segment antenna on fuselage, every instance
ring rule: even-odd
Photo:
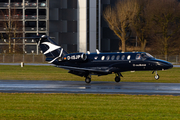
[[[98,49],[96,49],[97,54],[99,54],[100,53]]]
[[[87,54],[90,54],[90,51],[87,51]]]

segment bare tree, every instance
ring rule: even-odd
[[[143,52],[145,51],[146,43],[147,45],[147,40],[149,37],[149,29],[148,24],[149,26],[148,19],[149,19],[146,14],[145,11],[146,6],[148,2],[148,0],[137,0],[137,1],[139,5],[137,14],[134,16],[131,26],[133,31],[135,32],[137,37],[141,44],[141,51]]]
[[[22,23],[23,22],[19,21],[20,16],[21,17],[20,13],[18,13],[16,9],[11,9],[13,10],[0,11],[2,16],[3,16],[4,20],[3,22],[2,20],[2,26],[5,30],[6,35],[4,37],[1,32],[1,39],[4,39],[6,37],[8,41],[6,41],[4,40],[5,43],[8,43],[8,52],[11,53],[15,53],[16,49],[19,49],[17,48],[16,47],[16,43],[19,41],[14,40],[16,39],[12,40],[13,37],[19,37],[22,33]]]
[[[160,50],[163,55],[165,55],[165,59],[167,59],[167,57],[169,54],[171,50],[170,49],[171,47],[175,47],[175,41],[179,38],[180,30],[180,9],[179,2],[175,0],[151,0],[147,6],[146,9],[146,14],[149,15],[152,27],[151,25],[151,27],[153,35],[152,37],[156,40],[154,44],[156,44],[160,47],[156,47],[158,48],[156,49],[161,48]]]
[[[105,19],[108,23],[109,26],[111,30],[113,30],[115,34],[119,37],[122,44],[122,51],[125,52],[126,50],[125,44],[126,46],[126,40],[130,37],[131,33],[130,24],[135,15],[137,14],[138,10],[138,2],[137,4],[136,0],[120,0],[122,1],[118,1],[115,7],[108,6],[105,10],[103,14]],[[120,46],[119,49],[120,51]]]

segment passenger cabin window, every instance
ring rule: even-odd
[[[106,58],[106,60],[109,60],[110,58],[109,54]]]
[[[137,61],[139,59],[141,59],[141,55],[139,54],[137,54],[136,57]]]
[[[101,60],[104,60],[105,58],[105,56],[103,56],[102,55]]]
[[[98,56],[94,57],[95,60],[99,59],[98,58]]]
[[[111,60],[114,60],[115,58],[114,54],[111,58]]]
[[[125,55],[124,54],[121,58],[123,61],[125,59]]]
[[[116,58],[116,60],[119,60],[120,58],[119,54]]]
[[[128,55],[127,58],[128,61],[131,57],[131,55]]]

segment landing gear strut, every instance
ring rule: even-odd
[[[85,82],[89,84],[91,81],[91,75],[89,75],[85,78]]]
[[[116,78],[115,76],[115,82],[118,82],[116,83],[120,82],[121,78],[119,77],[123,77],[121,73],[120,72],[116,73],[115,74]]]
[[[157,71],[152,71],[154,72],[152,74],[155,72],[155,75],[154,77],[157,81],[160,77],[157,73]]]

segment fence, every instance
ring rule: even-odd
[[[37,55],[35,54],[0,54],[0,63],[18,63],[22,62],[29,63],[46,63],[45,59],[47,58],[42,54]],[[154,55],[155,58],[165,60],[170,62],[174,64],[180,64],[180,57],[179,55],[175,55],[166,57],[161,55]]]
[[[42,63],[46,62],[45,59],[47,58],[42,54],[38,55],[34,54],[0,54],[0,63],[18,63],[22,62],[27,63]]]
[[[171,62],[173,64],[180,64],[180,56],[178,55],[167,56],[161,55],[154,55],[155,58],[165,60]]]

